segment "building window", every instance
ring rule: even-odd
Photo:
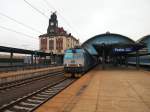
[[[47,38],[41,38],[41,50],[45,51],[47,48]]]
[[[49,50],[53,50],[54,48],[54,40],[49,40]]]
[[[62,38],[58,38],[57,40],[56,38],[56,49],[59,50],[63,50],[63,39]]]

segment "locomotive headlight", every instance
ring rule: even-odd
[[[78,64],[78,67],[81,67],[81,64]]]
[[[65,64],[66,67],[68,67],[68,64]]]

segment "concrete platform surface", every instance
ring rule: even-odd
[[[37,109],[36,112],[150,112],[150,72],[139,70],[103,70],[103,71],[97,68],[95,68],[95,69],[91,71],[74,83],[52,99],[47,102]]]

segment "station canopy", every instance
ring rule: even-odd
[[[144,43],[146,46],[149,54],[150,52],[150,35],[147,35],[141,38],[136,42],[140,43]]]
[[[52,54],[43,52],[38,51],[26,50],[27,49],[14,48],[10,47],[0,46],[0,52],[14,53],[25,54],[29,54],[41,56],[49,56]]]
[[[82,47],[88,51],[91,55],[102,55],[103,51],[105,52],[105,55],[117,55],[124,54],[122,55],[129,53],[134,52],[145,47],[145,45],[141,43],[138,43],[127,37],[119,34],[115,34],[107,32],[108,33],[97,35],[89,39],[82,44]]]

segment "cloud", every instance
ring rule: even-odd
[[[92,37],[98,34],[104,33],[107,31],[114,33],[118,33],[129,37],[136,40],[145,35],[149,34],[150,24],[149,20],[150,20],[150,0],[93,0],[46,0],[52,5],[49,6],[41,0],[30,0],[31,3],[38,8],[45,14],[49,17],[51,11],[55,10],[51,7],[55,7],[61,15],[62,16],[58,15],[59,26],[63,26],[68,32],[72,33],[75,37],[80,38],[80,41],[83,42]],[[48,26],[48,17],[47,19],[40,14],[22,1],[18,0],[12,0],[14,1],[6,0],[0,0],[0,11],[28,25],[30,25],[36,29],[41,31],[41,32],[45,33]],[[27,48],[31,48],[38,49],[38,42],[34,40],[27,39],[27,38],[14,33],[10,33],[1,29],[0,35],[0,39],[4,42],[15,43],[17,47],[23,47],[20,45],[26,43],[31,46]],[[18,24],[14,23],[6,18],[0,16],[0,24],[18,31],[29,34],[38,38],[40,34],[28,29],[18,25]],[[20,40],[19,43],[14,41],[16,39]]]

